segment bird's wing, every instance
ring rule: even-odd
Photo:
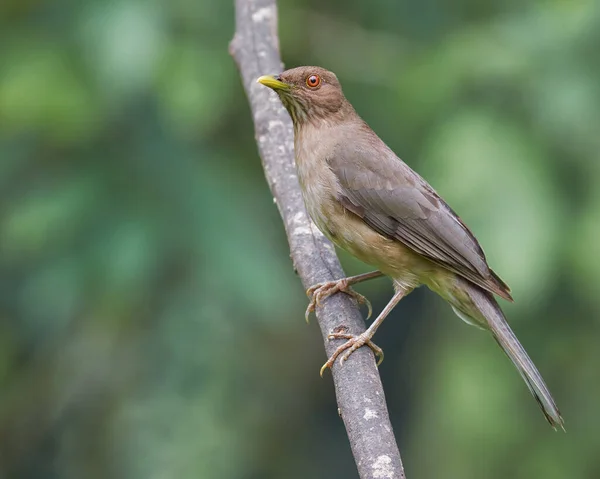
[[[362,218],[364,222],[381,234],[399,241],[433,262],[454,272],[489,291],[511,301],[510,288],[488,267],[484,253],[471,231],[439,196],[430,185],[404,163],[382,142],[377,138],[377,143],[373,145],[373,139],[363,142],[341,142],[326,160],[339,181],[338,199],[345,208]]]

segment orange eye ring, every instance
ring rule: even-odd
[[[317,75],[312,74],[314,75],[309,75],[306,79],[306,85],[310,88],[317,88],[321,83],[321,78]]]

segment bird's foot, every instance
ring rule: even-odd
[[[309,321],[309,316],[311,312],[315,311],[316,307],[320,307],[323,300],[338,292],[343,292],[355,298],[359,304],[367,304],[368,312],[367,320],[369,319],[372,313],[372,307],[370,302],[366,297],[355,291],[351,288],[347,278],[339,280],[319,283],[314,285],[307,290],[306,293],[310,300],[310,301],[305,313],[305,318],[308,323]]]
[[[342,365],[350,356],[356,350],[365,345],[369,347],[373,352],[377,360],[377,367],[381,364],[384,358],[383,350],[376,345],[371,340],[371,336],[366,332],[356,336],[350,334],[337,332],[328,335],[328,340],[337,339],[347,339],[346,342],[337,348],[325,364],[321,367],[320,372],[321,377],[327,368],[331,369],[337,357],[344,353],[340,359],[340,365]]]

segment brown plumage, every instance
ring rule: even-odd
[[[347,339],[323,367],[331,367],[337,356],[345,351],[342,362],[358,347],[366,344],[382,357],[382,352],[371,341],[374,332],[398,301],[416,287],[424,284],[448,301],[456,313],[467,322],[489,331],[516,366],[552,426],[563,426],[560,413],[541,376],[510,329],[493,294],[512,301],[509,288],[489,267],[482,249],[470,230],[429,184],[394,154],[358,115],[343,94],[340,83],[334,74],[319,67],[298,67],[284,72],[276,77],[261,77],[258,81],[276,91],[294,122],[296,164],[303,197],[309,214],[320,230],[336,244],[393,279],[396,293],[388,305],[366,332],[356,337],[334,332],[329,338]],[[324,298],[340,290],[361,297],[348,289],[349,285],[371,278],[372,274],[316,285],[308,291],[312,297],[309,311]]]

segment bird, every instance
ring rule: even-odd
[[[511,289],[489,266],[482,248],[469,228],[431,186],[394,153],[358,114],[344,94],[337,76],[332,72],[318,66],[299,66],[275,75],[263,75],[256,81],[275,92],[290,115],[293,125],[296,170],[306,210],[314,223],[328,239],[363,262],[376,268],[373,272],[316,284],[306,291],[310,299],[306,317],[328,297],[340,291],[349,294],[361,302],[368,301],[350,286],[384,275],[392,279],[394,287],[393,297],[366,331],[358,335],[335,331],[328,335],[328,340],[345,339],[321,368],[321,373],[332,367],[339,356],[341,365],[361,346],[372,348],[380,365],[384,352],[372,342],[373,334],[400,300],[422,284],[443,298],[460,318],[469,324],[488,331],[515,366],[551,426],[564,428],[563,418],[540,373],[511,329],[494,295],[512,302]]]

